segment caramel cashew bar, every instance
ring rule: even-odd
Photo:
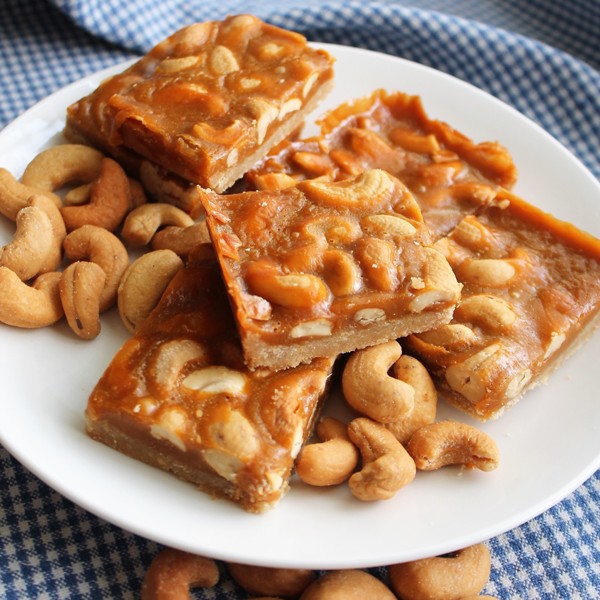
[[[477,215],[466,216],[448,236],[434,244],[447,258],[463,286],[461,299],[451,323],[407,338],[402,344],[427,366],[441,395],[456,407],[481,420],[496,418],[522,397],[525,391],[546,380],[550,372],[579,346],[600,322],[600,241],[568,224],[554,218],[508,192],[501,190],[499,206],[489,207]]]
[[[333,79],[333,59],[326,51],[310,48],[302,35],[270,25],[251,15],[236,15],[220,21],[197,23],[184,28],[162,41],[132,66],[102,83],[94,92],[68,107],[65,134],[70,138],[98,146],[129,165],[137,165],[141,156],[187,180],[221,192],[229,187],[273,146],[295,130],[331,88]]]
[[[245,177],[252,189],[272,189],[292,185],[296,180],[323,177],[334,180],[349,179],[368,169],[381,168],[401,179],[414,195],[421,209],[425,221],[436,238],[446,235],[465,214],[474,213],[483,206],[494,202],[500,186],[510,188],[516,180],[516,169],[508,151],[497,142],[476,143],[447,124],[429,117],[419,97],[400,92],[390,93],[383,90],[377,90],[370,95],[338,106],[320,119],[321,135],[303,140],[291,140],[276,148]]]
[[[86,428],[89,436],[125,454],[169,472],[214,496],[230,499],[249,512],[260,512],[275,506],[287,489],[294,461],[311,429],[325,392],[333,364],[333,358],[317,359],[304,366],[276,373],[265,369],[251,372],[244,365],[240,343],[216,261],[213,257],[202,260],[195,259],[177,273],[157,306],[134,336],[127,341],[117,353],[90,395],[86,411]]]
[[[430,236],[413,196],[401,182],[382,170],[369,170],[353,179],[340,182],[305,180],[292,187],[277,191],[257,191],[220,195],[205,191],[202,200],[207,213],[207,222],[221,265],[240,333],[246,361],[251,368],[264,366],[277,369],[298,365],[319,356],[332,356],[438,326],[449,321],[460,295],[460,287],[445,257],[430,245]]]

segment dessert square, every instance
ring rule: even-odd
[[[236,15],[223,20],[193,24],[166,38],[132,66],[104,82],[93,92],[68,108],[65,132],[68,138],[98,146],[130,166],[143,157],[187,180],[221,192],[228,188],[272,147],[300,126],[308,112],[312,111],[330,89],[333,81],[333,58],[324,51],[311,48],[302,35],[270,25],[251,15]]]
[[[425,223],[429,226],[435,239],[448,233],[466,214],[475,213],[483,206],[493,203],[499,187],[511,188],[516,179],[516,169],[508,151],[497,142],[476,143],[445,123],[429,118],[419,97],[399,92],[391,93],[377,89],[373,94],[338,106],[320,119],[321,134],[315,137],[283,143],[246,175],[246,180],[253,189],[268,189],[292,185],[296,180],[324,177],[334,180],[351,178],[368,169],[380,168],[399,178],[412,192],[421,209]]]
[[[204,190],[202,196],[212,240],[217,252],[239,329],[246,362],[250,368],[265,367],[280,369],[298,365],[320,356],[332,356],[436,327],[449,321],[460,295],[460,287],[446,259],[430,245],[430,236],[414,197],[401,182],[382,170],[369,170],[352,179],[339,182],[306,179],[287,189],[222,195]]]
[[[600,240],[545,213],[505,190],[498,193],[498,204],[475,215],[466,216],[448,236],[434,244],[447,258],[462,285],[462,297],[451,323],[404,339],[403,347],[426,365],[440,393],[449,403],[481,420],[496,418],[523,396],[524,392],[545,381],[552,370],[577,349],[600,322]]]
[[[261,512],[274,506],[286,491],[295,458],[309,434],[325,393],[333,364],[333,358],[317,359],[301,367],[275,373],[267,370],[249,371],[244,365],[241,347],[215,256],[205,260],[197,259],[179,271],[165,292],[159,304],[139,330],[117,353],[90,395],[86,411],[86,429],[89,436],[127,455],[169,472],[214,496],[232,500],[249,512]]]

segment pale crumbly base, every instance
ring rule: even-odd
[[[110,447],[127,456],[172,474],[183,481],[194,484],[198,489],[215,498],[231,500],[248,512],[261,513],[273,508],[288,490],[289,484],[285,481],[279,494],[268,501],[249,490],[243,490],[234,484],[217,475],[206,465],[198,463],[194,467],[189,460],[184,460],[185,454],[174,447],[167,442],[151,438],[148,433],[141,431],[126,431],[109,420],[93,420],[88,417],[86,421],[86,432],[89,437]]]
[[[412,315],[408,314],[400,318],[371,323],[366,327],[359,326],[341,329],[327,336],[319,337],[303,338],[287,344],[270,344],[258,333],[246,331],[242,333],[242,343],[246,364],[252,369],[263,367],[279,370],[308,362],[317,357],[334,356],[404,337],[411,333],[418,333],[433,329],[451,321],[455,306],[436,311]]]

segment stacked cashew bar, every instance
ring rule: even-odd
[[[166,469],[216,495],[229,497],[253,512],[274,505],[287,486],[294,459],[309,434],[336,357],[342,353],[448,323],[461,289],[445,257],[435,249],[411,191],[386,171],[374,168],[345,183],[307,182],[291,190],[218,195],[297,125],[331,86],[331,58],[307,47],[302,37],[264,24],[254,17],[240,16],[190,27],[166,39],[133,66],[69,108],[66,131],[69,138],[95,144],[140,174],[152,174],[181,187],[181,180],[202,185],[194,189],[203,206],[241,340],[240,348],[207,325],[225,317],[213,308],[225,298],[214,281],[204,286],[205,304],[195,297],[201,288],[187,285],[188,278],[205,280],[193,258],[175,278],[158,305],[129,343],[118,353],[90,397],[86,414],[89,435],[141,460]],[[123,227],[123,236],[130,238],[129,216]],[[203,258],[203,268],[209,269],[212,258]],[[182,314],[174,325],[172,313]]]
[[[246,176],[252,188],[264,189],[291,186],[307,179],[349,180],[366,169],[381,168],[401,179],[414,195],[435,242],[434,247],[446,256],[463,289],[452,322],[401,340],[403,348],[421,360],[432,375],[440,395],[456,407],[480,420],[495,418],[520,399],[525,391],[546,380],[549,372],[578,347],[597,326],[600,319],[600,240],[543,212],[508,191],[516,180],[516,170],[507,150],[493,141],[476,144],[444,123],[428,118],[418,97],[378,90],[369,96],[340,106],[321,118],[322,136],[290,141],[271,154]]]
[[[425,364],[442,396],[481,420],[494,417],[535,383],[596,325],[600,311],[600,242],[541,213],[507,191],[517,178],[509,153],[497,143],[476,144],[446,124],[429,119],[417,97],[381,91],[333,109],[321,119],[322,135],[301,140],[296,131],[332,86],[333,60],[325,51],[311,49],[301,35],[273,27],[248,14],[192,25],[166,38],[141,59],[68,108],[65,135],[72,141],[94,146],[113,158],[95,158],[100,175],[124,166],[131,178],[119,172],[122,206],[111,227],[130,246],[149,245],[148,223],[173,212],[179,229],[168,233],[177,242],[193,227],[193,244],[164,271],[166,288],[153,308],[125,319],[133,335],[117,353],[90,395],[85,416],[89,436],[137,459],[170,472],[215,496],[230,499],[252,513],[274,507],[287,489],[299,453],[310,435],[330,385],[335,361],[340,355],[385,346],[396,359],[406,350]],[[405,431],[387,415],[378,425],[358,401],[349,402],[361,416],[346,432],[362,452],[377,437],[404,457]],[[154,202],[135,207],[131,175],[140,178]],[[394,367],[399,374],[414,368],[413,357]],[[91,203],[109,192],[96,185]],[[65,222],[79,212],[61,207]],[[359,495],[372,500],[364,480]],[[120,282],[135,278],[130,267]]]

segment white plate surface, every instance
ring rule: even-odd
[[[549,384],[531,392],[500,420],[482,426],[499,444],[502,460],[500,468],[492,473],[464,472],[455,468],[417,475],[416,480],[387,502],[363,503],[353,499],[345,486],[328,490],[309,488],[297,481],[277,508],[264,516],[249,515],[227,501],[215,501],[171,476],[123,456],[85,437],[82,414],[90,391],[126,335],[115,313],[104,317],[102,334],[92,342],[79,341],[63,324],[36,332],[0,327],[0,410],[0,440],[17,459],[52,487],[91,512],[126,529],[159,542],[216,558],[273,566],[336,568],[377,566],[447,552],[503,533],[549,508],[587,479],[600,465],[600,405],[598,401],[597,378],[600,335],[596,335],[552,376]],[[554,139],[521,115],[481,91],[447,75],[401,59],[348,47],[326,46],[336,57],[336,87],[322,108],[328,108],[381,87],[421,95],[429,115],[447,121],[476,141],[498,140],[510,149],[521,174],[515,191],[539,206],[600,236],[600,187],[592,175]],[[42,149],[61,140],[66,105],[90,91],[119,66],[86,78],[41,101],[0,133],[0,165],[19,176],[27,162]],[[12,235],[12,225],[0,224],[0,243],[6,243]],[[467,418],[442,405],[438,417]]]

